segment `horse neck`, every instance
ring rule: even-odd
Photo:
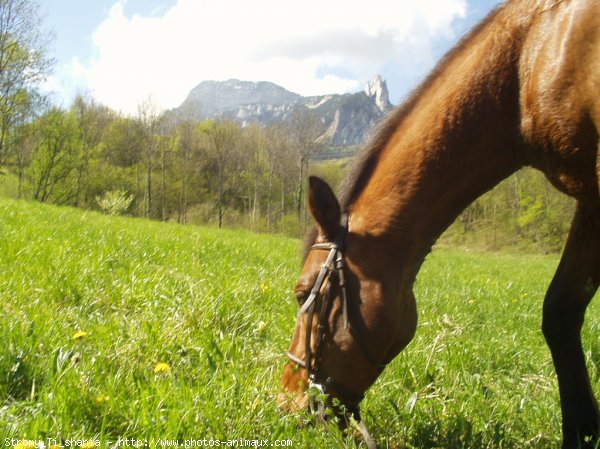
[[[371,250],[378,252],[378,263],[381,272],[397,278],[399,269],[408,275],[402,278],[411,286],[422,261],[439,236],[470,203],[521,167],[524,162],[520,156],[522,143],[519,130],[518,70],[517,66],[521,28],[516,23],[513,28],[503,22],[501,26],[482,31],[480,35],[438,69],[434,78],[412,103],[409,111],[401,111],[398,125],[381,151],[368,183],[350,206],[352,233],[358,241],[366,242]],[[507,42],[502,48],[498,48],[498,40]]]

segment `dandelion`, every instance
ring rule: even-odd
[[[95,402],[98,404],[102,404],[107,402],[111,399],[106,395],[99,395],[95,398]]]
[[[20,440],[14,447],[14,449],[36,449],[36,442],[31,440]]]
[[[81,340],[87,336],[87,332],[82,331],[78,331],[73,335],[73,339],[76,340]]]
[[[171,368],[169,364],[160,362],[162,363],[159,363],[155,366],[154,371],[155,374],[165,374],[170,372],[171,370]]]
[[[269,292],[270,290],[270,285],[267,283],[261,283],[260,288],[262,293],[264,294]]]
[[[79,447],[82,449],[94,449],[95,447],[96,446],[94,441],[92,440],[87,440],[89,441],[84,441],[82,445]]]

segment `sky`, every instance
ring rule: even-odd
[[[48,49],[55,61],[54,70],[42,86],[59,106],[68,107],[76,94],[88,95],[121,113],[135,115],[139,105],[150,100],[160,109],[171,109],[182,104],[190,90],[203,81],[237,79],[252,81],[270,81],[301,95],[319,95],[360,91],[378,73],[386,80],[392,104],[398,104],[434,66],[437,61],[473,26],[488,14],[501,0],[250,0],[38,0],[44,28],[55,35]]]

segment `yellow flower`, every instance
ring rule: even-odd
[[[256,328],[259,332],[264,331],[267,327],[267,323],[263,321],[261,321],[257,323]]]
[[[79,447],[82,449],[93,449],[95,448],[95,444],[94,441],[90,440],[86,441],[84,441],[82,445]]]
[[[14,449],[36,449],[36,442],[31,440],[20,440],[14,447]]]
[[[101,404],[109,401],[110,399],[108,396],[104,395],[98,395],[95,399],[96,403]]]
[[[262,283],[260,286],[261,292],[264,294],[270,291],[270,285],[267,283]]]
[[[157,374],[167,373],[171,371],[171,366],[166,363],[159,363],[155,366],[154,371],[154,373]]]
[[[76,340],[80,340],[86,337],[87,335],[87,333],[83,331],[78,331],[73,335],[73,339]]]

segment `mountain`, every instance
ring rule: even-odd
[[[319,140],[331,146],[342,147],[364,145],[369,133],[385,114],[392,109],[386,84],[378,74],[373,82],[368,83],[364,91],[350,94],[339,94],[305,97],[289,91],[278,85],[268,82],[253,82],[236,80],[203,82],[191,90],[183,104],[173,112],[181,117],[200,120],[209,118],[220,119],[231,119],[244,123],[263,123],[284,122],[289,119],[297,107],[312,110],[323,124],[324,131]]]
[[[201,83],[192,90],[180,108],[191,107],[196,118],[212,118],[226,116],[232,118],[232,113],[243,110],[252,104],[259,115],[265,113],[263,109],[275,109],[279,107],[297,102],[301,97],[300,95],[290,92],[281,87],[269,82],[251,82],[232,79],[224,82],[212,81],[206,81]]]

